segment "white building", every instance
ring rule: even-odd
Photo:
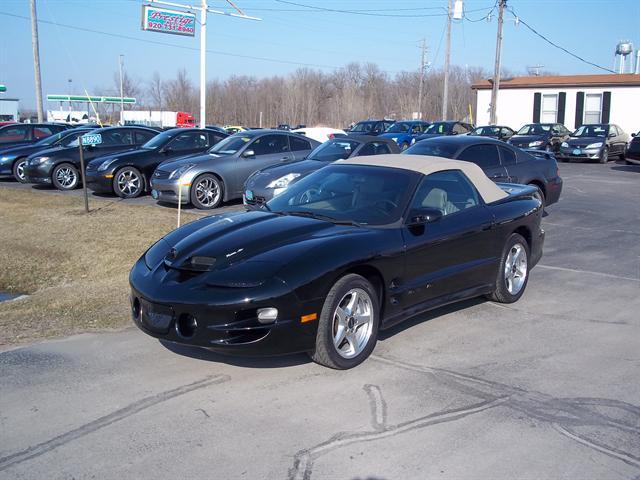
[[[509,126],[517,130],[524,124],[538,122],[563,123],[570,131],[585,123],[615,123],[628,133],[640,131],[640,74],[604,74],[599,75],[547,76],[516,77],[511,79],[501,80],[497,106],[497,124]],[[471,86],[476,92],[476,125],[489,125],[492,81],[484,80]]]
[[[0,121],[18,121],[19,118],[18,114],[19,100],[12,98],[0,98]]]

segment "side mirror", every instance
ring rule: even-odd
[[[242,155],[242,157],[246,158],[250,157],[254,157],[255,155],[255,154],[254,150],[248,149],[250,150],[245,150]]]
[[[441,219],[443,215],[439,209],[429,208],[422,208],[416,209],[410,211],[408,226],[419,226],[435,222]]]
[[[635,133],[631,133],[632,138],[633,137],[636,137],[637,134]]]
[[[613,132],[610,132],[608,135],[609,138],[613,138],[617,135]]]
[[[453,131],[452,130],[451,135],[456,135],[459,133],[457,131]]]

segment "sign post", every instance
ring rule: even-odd
[[[83,190],[85,213],[89,213],[88,196],[86,181],[85,166],[83,148],[84,144],[88,146],[102,144],[102,139],[101,134],[87,134],[78,136],[79,146],[79,153],[81,173],[81,178],[83,186]]]

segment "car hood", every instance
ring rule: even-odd
[[[28,155],[43,148],[42,146],[37,147],[33,144],[29,144],[25,145],[21,145],[9,147],[4,148],[0,147],[0,156],[11,156]]]
[[[296,173],[303,176],[333,163],[329,162],[314,160],[303,160],[280,165],[276,165],[262,169],[251,176],[247,181],[247,188],[263,188],[272,181],[289,174]]]
[[[606,143],[606,137],[571,137],[565,141],[571,146],[585,146],[594,143]]]
[[[536,141],[544,140],[548,138],[548,135],[513,135],[510,139],[511,143],[519,144],[530,143]]]
[[[32,154],[31,153],[31,157],[37,156],[39,157],[43,156],[54,157],[63,152],[70,151],[74,149],[77,151],[77,147],[65,147],[57,146],[59,147],[54,147],[38,151]]]
[[[153,270],[164,265],[170,270],[198,272],[205,272],[204,279],[209,285],[245,287],[258,285],[273,276],[283,267],[311,250],[315,245],[337,236],[365,234],[371,230],[361,227],[334,224],[330,222],[304,217],[277,214],[263,211],[251,211],[208,217],[184,226],[164,237],[166,252],[164,259],[156,258],[157,265],[149,265]]]

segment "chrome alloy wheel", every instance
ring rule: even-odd
[[[119,190],[124,194],[128,196],[131,195],[136,194],[140,188],[141,184],[141,180],[138,174],[130,170],[125,170],[118,175],[117,182]]]
[[[202,178],[195,186],[195,192],[197,200],[205,207],[209,207],[218,203],[221,192],[217,182],[211,178]]]
[[[68,167],[62,167],[57,170],[56,174],[56,178],[59,184],[64,188],[69,188],[76,184],[77,180],[77,173],[72,168]]]
[[[16,175],[18,180],[22,182],[26,180],[25,179],[24,168],[26,164],[26,160],[19,160],[17,165],[16,168]]]
[[[373,331],[373,324],[374,320],[372,300],[367,292],[360,288],[355,288],[350,290],[343,296],[335,310],[333,317],[332,330],[333,344],[338,354],[344,358],[350,359],[355,357],[363,351],[368,343]]]
[[[525,247],[519,243],[515,243],[511,248],[506,258],[504,270],[504,278],[508,292],[512,295],[517,295],[523,287],[527,276],[527,253]]]

